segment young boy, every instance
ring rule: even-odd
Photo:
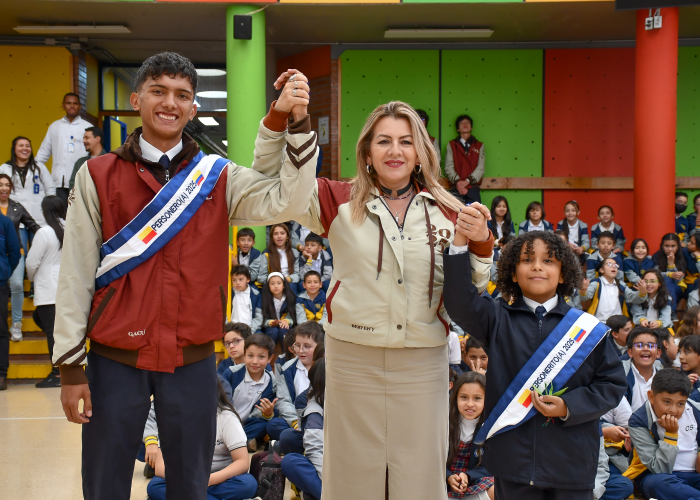
[[[256,283],[260,269],[260,262],[261,252],[254,248],[255,242],[255,233],[251,228],[245,227],[238,230],[237,235],[237,251],[236,256],[232,258],[232,266],[243,265],[247,266],[250,272],[251,280],[260,290],[263,285]]]
[[[257,288],[249,286],[250,281],[250,270],[245,266],[239,265],[232,268],[232,293],[233,291],[231,314],[231,322],[248,324],[252,332],[260,333],[263,319],[261,304],[261,296]]]
[[[597,243],[598,247],[596,251],[592,254],[586,262],[586,279],[592,280],[599,276],[597,269],[601,261],[608,258],[613,258],[619,267],[614,279],[623,280],[624,276],[622,269],[623,263],[621,255],[614,252],[615,240],[613,233],[605,231],[599,234]]]
[[[289,360],[276,375],[277,379],[277,392],[279,400],[278,408],[280,417],[272,418],[267,427],[267,433],[271,439],[279,440],[283,430],[290,428],[298,429],[298,415],[294,404],[297,396],[305,391],[310,385],[308,371],[313,364],[313,354],[316,346],[324,341],[324,329],[316,322],[307,322],[297,326],[295,330],[295,351],[297,358]]]
[[[594,486],[600,446],[599,418],[617,406],[626,389],[625,377],[616,350],[603,339],[608,329],[591,316],[566,305],[563,296],[572,295],[575,286],[582,278],[578,258],[561,238],[553,233],[540,231],[521,234],[503,249],[499,262],[499,285],[503,294],[513,300],[512,306],[504,300],[481,295],[471,283],[471,268],[468,255],[444,255],[445,305],[450,317],[483,345],[493,369],[489,371],[484,410],[486,420],[474,439],[478,443],[485,442],[483,465],[495,476],[495,498],[546,498],[589,499]],[[460,213],[453,246],[466,245],[468,214]],[[532,388],[547,390],[553,383],[555,391],[566,390],[558,395],[539,396]],[[586,356],[567,356],[568,348]],[[556,378],[563,368],[567,370],[560,378]],[[571,455],[571,450],[577,450],[575,460]]]
[[[469,370],[478,372],[485,375],[488,365],[488,356],[484,350],[482,345],[473,337],[468,337],[465,348],[465,361],[469,369]]]
[[[252,333],[250,327],[243,323],[226,323],[224,330],[225,330],[223,341],[224,347],[228,353],[228,357],[219,362],[217,369],[218,374],[222,374],[233,366],[245,363],[244,342]]]
[[[323,249],[323,238],[314,233],[311,233],[306,236],[303,254],[299,258],[300,275],[305,277],[307,272],[314,271],[320,274],[322,285],[322,291],[327,292],[333,272],[333,264],[331,255]]]
[[[661,352],[659,345],[660,341],[656,332],[652,329],[640,326],[632,328],[627,338],[627,357],[622,357],[622,363],[627,381],[627,389],[625,396],[633,413],[646,402],[646,396],[655,375],[658,370],[662,369],[662,365],[659,359]]]
[[[526,207],[526,219],[519,226],[519,234],[532,231],[554,231],[553,225],[549,222],[545,220],[545,213],[543,205],[537,201],[533,201]]]
[[[614,315],[607,318],[606,325],[611,328],[610,335],[608,338],[609,342],[615,347],[620,357],[627,353],[627,339],[628,335],[634,326],[630,318],[624,315]]]
[[[622,227],[613,222],[614,214],[613,208],[607,205],[604,205],[599,208],[598,215],[600,222],[593,225],[591,229],[591,250],[593,251],[598,250],[598,241],[602,232],[611,232],[614,238],[615,244],[612,252],[616,254],[624,252],[624,246],[626,242]]]
[[[675,232],[678,236],[681,242],[682,247],[686,246],[689,236],[689,223],[687,218],[682,214],[688,209],[688,197],[687,193],[679,191],[675,193]]]
[[[254,452],[257,447],[257,441],[262,439],[266,434],[266,428],[274,413],[274,407],[277,402],[276,395],[276,380],[273,373],[267,367],[274,352],[274,343],[271,338],[261,333],[256,333],[245,339],[245,363],[233,366],[223,374],[223,378],[231,385],[233,392],[232,403],[242,422],[248,441],[248,450]]]
[[[628,315],[627,304],[641,304],[645,302],[647,294],[644,282],[639,282],[636,286],[637,290],[630,288],[622,281],[616,281],[616,277],[620,274],[620,267],[612,256],[599,261],[596,272],[599,277],[592,280],[584,280],[579,291],[582,302],[591,301],[587,313],[593,315],[601,321],[606,321],[611,315]]]
[[[658,372],[648,393],[648,401],[634,413],[629,422],[629,433],[634,447],[633,458],[624,476],[632,479],[645,498],[654,498],[666,500],[686,500],[700,498],[700,460],[697,455],[700,448],[698,428],[700,421],[700,404],[688,399],[691,392],[690,381],[680,372],[669,367]]]
[[[327,318],[326,301],[326,294],[322,289],[321,275],[316,271],[308,271],[304,276],[303,286],[305,291],[298,295],[296,306],[296,310],[297,324],[300,325],[306,322],[315,322],[321,325],[325,323]]]
[[[700,336],[696,335],[688,335],[680,340],[678,353],[682,372],[687,375],[694,390],[700,388],[700,382],[699,378],[700,372]]]

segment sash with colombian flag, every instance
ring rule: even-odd
[[[482,444],[490,437],[512,429],[532,418],[536,412],[531,400],[531,389],[537,388],[544,392],[545,387],[552,385],[555,391],[561,390],[570,378],[607,333],[610,329],[593,316],[580,310],[572,308],[531,357],[508,387],[477,434],[474,440],[476,444]]]
[[[134,269],[161,249],[186,225],[212,191],[229,160],[216,155],[205,155],[201,152],[170,180],[142,210],[138,215],[101,247],[101,262],[96,274],[96,289],[100,289]]]

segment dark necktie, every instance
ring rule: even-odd
[[[170,160],[168,156],[164,154],[160,157],[160,158],[158,162],[162,165],[163,165],[165,172],[165,179],[166,183],[168,181],[170,176],[169,173]]]
[[[535,310],[535,312],[540,322],[542,322],[543,319],[545,314],[546,314],[546,308],[542,306],[538,306]]]

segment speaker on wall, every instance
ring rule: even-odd
[[[248,15],[234,15],[234,39],[241,40],[252,40],[252,16]]]

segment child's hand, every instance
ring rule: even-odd
[[[627,452],[631,452],[632,449],[631,438],[626,438],[624,442],[624,447]]]
[[[679,427],[677,418],[673,417],[669,415],[663,415],[658,421],[662,428],[668,433],[673,434],[677,434]]]
[[[630,438],[628,431],[624,427],[618,426],[614,426],[612,427],[606,427],[602,429],[603,434],[604,438],[608,439],[616,443]]]
[[[458,493],[462,493],[461,480],[460,476],[456,474],[449,476],[447,480],[448,484],[452,489],[454,492]]]
[[[271,320],[269,324],[271,327],[275,327],[279,325],[280,323],[280,321],[278,320]]]
[[[672,278],[672,279],[677,280],[683,279],[682,278],[686,275],[681,271],[677,271],[672,273],[671,272]]]
[[[158,451],[158,445],[153,443],[152,443],[145,447],[145,462],[149,464],[151,467],[155,468],[155,464]]]
[[[479,373],[485,376],[486,372],[487,371],[482,368],[482,364],[480,359],[477,359],[476,362],[474,360],[470,360],[470,362],[469,362],[471,370],[477,373]]]
[[[461,481],[461,491],[465,493],[469,485],[469,477],[463,472],[459,474],[459,477]]]
[[[568,409],[566,404],[562,398],[554,396],[541,396],[534,391],[531,391],[531,399],[536,410],[546,417],[552,418],[557,417],[566,417]]]
[[[648,320],[644,319],[640,320],[640,326],[647,327],[649,327],[650,323]]]
[[[280,328],[285,329],[289,329],[289,321],[285,319],[278,321]]]
[[[634,286],[635,289],[639,291],[640,296],[645,296],[647,293],[647,289],[645,281],[641,278]]]
[[[699,377],[698,374],[692,373],[691,372],[688,376],[689,379],[691,383],[692,384],[694,385],[697,381]]]
[[[650,321],[649,324],[649,328],[655,329],[657,328],[661,328],[662,326],[662,322],[658,320],[654,320],[656,321]]]
[[[613,249],[613,253],[620,253],[622,250],[619,248],[617,247]]]
[[[236,253],[232,253],[231,256],[231,261],[232,267],[234,267],[238,265],[237,255]]]
[[[581,284],[581,286],[579,290],[579,292],[581,295],[585,295],[590,284],[590,280],[586,279],[584,279]]]
[[[260,405],[254,406],[260,410],[261,410],[263,417],[268,418],[273,416],[274,407],[278,399],[274,399],[271,403],[268,399],[264,398],[260,400]]]
[[[671,251],[667,256],[667,263],[670,265],[674,265],[675,263],[675,252]]]
[[[462,353],[464,353],[466,348],[467,338],[468,337],[465,337],[459,340],[460,345],[460,349]]]

